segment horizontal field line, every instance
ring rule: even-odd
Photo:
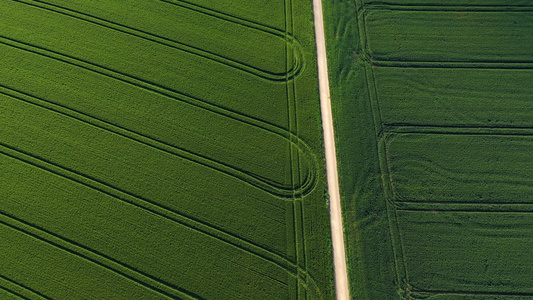
[[[200,299],[200,297],[190,292],[159,279],[154,276],[147,274],[117,260],[80,244],[72,240],[68,239],[32,224],[0,210],[0,224],[22,233],[27,236],[31,237],[68,253],[86,260],[129,280],[141,285],[153,291],[172,299]]]
[[[5,95],[13,99],[24,102],[42,109],[48,110],[100,129],[104,130],[165,153],[178,157],[224,174],[260,189],[274,196],[279,197],[284,201],[291,201],[286,198],[281,198],[284,194],[283,191],[288,190],[290,192],[290,188],[281,189],[273,184],[265,178],[259,176],[214,159],[191,152],[187,150],[170,144],[158,139],[123,127],[74,109],[19,91],[0,84],[0,94]]]
[[[533,127],[520,127],[504,126],[500,127],[492,126],[471,126],[467,125],[463,126],[457,125],[424,125],[400,123],[386,123],[383,130],[387,133],[410,134],[433,134],[438,135],[438,134],[461,135],[484,135],[507,136],[533,136]]]
[[[72,9],[38,0],[10,0],[15,2],[46,10],[103,27],[149,41],[161,45],[168,47],[220,63],[229,67],[237,69],[248,73],[266,80],[275,81],[285,81],[287,77],[292,78],[296,77],[300,73],[302,65],[301,63],[302,55],[295,55],[296,62],[292,69],[282,73],[278,73],[267,71],[213,52],[208,51],[162,36],[115,22]],[[294,44],[295,52],[300,51],[299,47],[294,38],[288,41]],[[276,34],[276,37],[285,38]],[[265,33],[273,35],[270,31]]]
[[[416,204],[433,204],[452,205],[450,204],[457,205],[481,205],[485,204],[490,205],[532,205],[533,207],[533,202],[521,202],[517,203],[501,202],[486,202],[488,201],[480,202],[476,202],[454,201],[427,201],[407,200],[403,200],[397,199],[399,200],[394,200],[395,203]]]
[[[410,292],[414,299],[430,299],[435,296],[440,295],[459,295],[482,296],[502,296],[525,297],[532,297],[533,293],[523,292],[499,292],[493,291],[495,292],[487,291],[459,291],[437,290],[428,290],[413,288]],[[417,294],[421,294],[419,298]],[[431,294],[428,298],[427,294]]]
[[[25,291],[26,291],[33,296],[32,297],[28,297],[22,294],[4,286],[3,287],[0,283],[0,288],[13,294],[23,299],[32,300],[32,299],[36,299],[35,296],[39,299],[51,300],[53,299],[49,297],[40,292],[37,291],[11,279],[5,276],[0,273],[0,282],[5,282],[9,285],[12,285]]]
[[[510,60],[506,61],[505,60],[499,61],[474,61],[470,62],[466,61],[429,61],[407,60],[381,60],[370,58],[370,65],[377,67],[402,68],[418,68],[451,69],[511,69],[533,69],[533,61],[514,61]]]
[[[254,178],[256,182],[263,182],[259,188],[265,188],[274,187],[274,189],[270,188],[270,193],[281,198],[292,198],[295,192],[298,194],[306,195],[312,191],[316,185],[316,169],[317,167],[316,158],[307,144],[294,134],[276,125],[224,108],[206,102],[153,83],[128,75],[82,60],[47,49],[25,43],[9,38],[0,35],[0,43],[14,48],[42,56],[93,72],[160,95],[166,98],[193,106],[249,125],[274,134],[292,144],[299,149],[309,162],[310,167],[305,181],[301,183],[301,186],[288,189],[282,186],[275,186],[273,182],[265,180],[257,174]],[[250,175],[250,172],[244,174]]]
[[[396,200],[394,202],[395,209],[399,211],[415,211],[438,212],[460,212],[483,213],[491,212],[492,213],[533,213],[533,203],[531,202],[510,203],[506,202],[469,202],[447,201],[420,201]]]
[[[434,4],[405,4],[389,3],[385,1],[372,1],[364,5],[364,9],[369,10],[384,10],[407,11],[411,11],[420,12],[424,11],[441,12],[499,12],[497,13],[506,12],[533,12],[533,5],[512,5],[514,4],[506,5],[456,5]]]
[[[131,205],[135,207],[188,228],[201,234],[209,236],[243,251],[260,258],[277,266],[294,276],[298,268],[296,265],[280,255],[241,237],[236,236],[218,227],[204,222],[191,216],[186,215],[148,199],[142,197],[128,192],[91,177],[70,169],[48,161],[44,159],[0,142],[0,154],[7,156],[66,179],[112,197],[112,198]]]
[[[529,129],[533,130],[533,126],[490,126],[468,125],[437,125],[427,124],[405,123],[384,123],[385,126],[397,127],[430,128],[456,128],[491,129],[510,129],[529,130]]]

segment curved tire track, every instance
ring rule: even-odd
[[[308,272],[286,258],[267,249],[257,245],[252,242],[227,232],[220,228],[208,224],[189,216],[184,215],[146,199],[132,194],[101,182],[72,170],[63,167],[13,147],[0,142],[0,153],[11,158],[56,175],[102,193],[113,198],[126,203],[173,222],[181,225],[235,247],[271,263],[284,270],[290,275],[305,283],[306,279],[310,280],[313,287],[320,295],[321,293],[315,280]],[[75,247],[79,247],[91,252],[90,248],[86,247],[68,239],[63,239],[66,243],[71,244]],[[53,236],[59,236],[44,229],[36,228]],[[125,265],[110,258],[111,261],[124,267]],[[28,226],[35,227],[29,223],[19,220]],[[133,269],[127,272],[138,272]],[[0,216],[5,213],[0,211]],[[95,251],[93,255],[99,255]]]
[[[292,46],[295,50],[295,63],[290,70],[285,73],[280,73],[270,72],[236,60],[208,51],[162,36],[105,19],[92,15],[65,7],[37,0],[11,0],[11,1],[27,5],[46,10],[87,22],[126,34],[147,40],[162,45],[191,54],[199,56],[248,73],[261,78],[272,81],[285,81],[287,77],[292,79],[299,75],[303,67],[303,56],[301,46],[294,37],[288,37]],[[253,26],[240,23],[237,24],[257,30],[285,39],[286,38],[274,29],[265,30],[262,26]],[[181,5],[166,1],[163,1],[179,6]],[[227,21],[232,22],[226,18],[222,18]]]
[[[180,93],[176,91],[107,68],[53,51],[25,43],[0,35],[0,43],[12,47],[38,55],[50,58],[62,62],[127,83],[135,87],[147,90],[158,94],[176,101],[184,102],[205,110],[218,114],[272,133],[286,140],[300,150],[309,162],[309,169],[305,179],[300,186],[287,187],[273,182],[258,175],[231,167],[232,176],[241,180],[244,178],[249,183],[278,197],[283,198],[292,199],[295,194],[299,196],[304,196],[310,193],[314,188],[316,184],[316,171],[317,163],[314,155],[308,145],[292,133],[278,126],[226,109]],[[220,170],[221,163],[214,160],[196,155],[198,161],[202,161],[205,165],[216,170]],[[194,155],[191,151],[187,153]]]
[[[211,225],[193,217],[182,214],[167,207],[153,201],[131,193],[70,169],[48,161],[33,154],[18,149],[12,146],[0,142],[0,154],[22,162],[31,166],[56,175],[102,193],[113,198],[131,205],[163,218],[191,229],[199,233],[209,236],[229,245],[233,246],[273,264],[286,271],[290,275],[299,279],[300,274],[311,280],[311,283],[316,290],[319,291],[314,279],[308,272],[286,258],[263,247],[255,244],[251,241],[234,235],[217,226]]]
[[[284,77],[279,80],[283,81],[293,78],[300,74],[304,66],[304,63],[302,47],[298,40],[291,34],[286,31],[277,29],[269,26],[234,16],[217,11],[183,0],[157,0],[159,1],[186,8],[217,18],[221,19],[254,29],[272,34],[285,40],[287,44],[293,46],[294,65],[283,74],[279,75]]]
[[[269,131],[282,137],[288,140],[293,144],[305,154],[310,154],[311,159],[310,170],[310,174],[308,174],[312,176],[307,176],[305,182],[301,186],[291,189],[284,195],[277,195],[281,197],[294,198],[295,196],[300,197],[305,195],[311,191],[316,183],[315,172],[311,171],[316,165],[316,161],[314,155],[310,150],[307,144],[300,140],[297,136],[290,132],[287,132],[283,129],[275,125],[271,124],[246,116],[228,110],[228,112],[237,114],[241,116],[241,118],[247,118],[255,121],[261,124],[267,126],[263,127],[253,123],[246,122],[238,118],[234,118],[238,121],[242,121],[248,124],[259,128],[265,130]],[[292,68],[286,73],[281,74],[268,73],[271,75],[276,75],[276,78],[268,78],[263,75],[263,78],[275,81],[285,81],[290,80],[294,78],[299,75],[303,67],[303,55],[301,50],[301,46],[297,40],[291,35],[273,28],[252,22],[242,19],[243,23],[248,23],[248,25],[237,22],[236,23],[253,28],[258,30],[265,31],[285,39],[290,45],[293,45],[293,55],[294,53]],[[303,280],[305,288],[308,288],[307,280],[306,279],[310,280],[311,284],[320,296],[320,291],[314,279],[307,271],[302,269],[298,266],[285,259],[288,264],[297,271],[292,271],[286,268],[287,267],[282,267],[299,280]],[[149,33],[145,33],[155,37],[165,39],[164,37],[160,37]],[[145,32],[132,28],[128,28],[135,31],[143,33]],[[129,27],[115,23],[116,25],[122,27],[127,28]],[[160,1],[170,3],[171,1],[160,0]],[[14,1],[24,3],[23,1],[17,0],[12,0]],[[120,127],[110,123],[107,123],[112,126]],[[47,3],[40,1],[33,1],[36,2],[41,2],[46,5]],[[174,99],[180,101],[180,99],[176,99],[173,97],[167,96]],[[185,7],[176,3],[172,3],[173,4]],[[212,11],[213,13],[220,14],[224,14]],[[257,76],[262,77],[260,74],[254,74]],[[113,23],[106,20],[101,20],[111,23]],[[255,69],[261,72],[264,70]],[[88,20],[84,20],[93,23],[95,23]],[[104,26],[106,25],[99,24],[98,25]],[[159,43],[157,40],[153,42]],[[84,114],[80,112],[76,112],[76,113]],[[232,15],[231,18],[235,18]],[[110,28],[116,30],[116,28]],[[124,32],[130,34],[132,33],[126,32]],[[84,68],[78,65],[76,66]],[[305,278],[301,278],[302,275]],[[294,138],[295,142],[292,141]],[[92,17],[94,16],[86,15]],[[144,38],[146,37],[138,36]],[[221,114],[226,116],[226,114]],[[193,4],[189,4],[193,6]],[[229,21],[229,19],[225,19]],[[47,50],[40,48],[43,50]],[[50,56],[44,55],[48,57]],[[224,108],[221,109],[225,110]],[[97,118],[94,119],[98,120]]]
[[[292,191],[289,186],[283,190],[273,185],[266,179],[262,177],[219,161],[202,156],[181,148],[174,146],[163,141],[149,136],[103,120],[86,113],[25,93],[0,84],[0,93],[18,101],[22,101],[40,108],[48,110],[101,129],[121,136],[157,150],[161,151],[215,170],[240,180],[264,191],[274,196],[279,197],[285,201],[290,201],[287,195]]]

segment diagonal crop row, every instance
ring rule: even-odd
[[[0,291],[3,291],[9,294],[18,298],[18,299],[31,300],[33,300],[23,295],[18,293],[18,292],[11,290],[0,285]]]
[[[284,39],[286,41],[286,45],[292,45],[292,52],[293,64],[291,69],[287,68],[284,80],[294,79],[302,70],[304,63],[302,48],[301,44],[298,41],[293,34],[294,30],[291,32],[281,30],[252,21],[227,14],[204,7],[185,0],[157,0],[159,1],[168,3],[193,10],[197,12],[231,22],[260,31],[266,32]],[[290,4],[292,8],[292,0],[286,0],[283,2]],[[291,11],[291,15],[287,15],[286,18],[292,18],[292,9]]]
[[[0,291],[3,291],[9,294],[18,298],[18,299],[29,300],[33,300],[31,299],[26,297],[16,292],[9,289],[5,288],[0,285]]]
[[[305,182],[289,187],[279,187],[267,179],[214,160],[209,159],[168,144],[164,142],[76,110],[5,87],[0,87],[0,93],[61,114],[114,133],[162,151],[179,156],[240,179],[278,197],[296,199],[309,193],[314,188],[316,177],[314,156],[307,145],[299,139],[296,127],[286,130],[279,127],[224,108],[206,103],[200,105],[195,101],[204,102],[156,84],[63,54],[7,38],[1,38],[1,43],[80,67],[163,95],[174,100],[182,101],[268,131],[287,139],[292,147],[296,147],[306,158],[312,160],[311,169],[305,178]],[[291,69],[287,68],[287,72],[282,74],[271,73],[189,46],[160,36],[56,5],[37,0],[11,0],[13,1],[39,7],[135,36],[213,60],[272,81],[289,81],[299,74],[303,66],[301,47],[296,39],[288,31],[282,32],[270,27],[210,10],[184,1],[161,1],[188,8],[259,30],[271,33],[286,40],[288,45],[294,47],[291,51],[287,50],[287,61],[292,60]],[[160,291],[154,291],[159,292],[174,288],[163,282],[150,282],[150,276],[83,246],[12,216],[7,216],[12,224],[16,224],[18,230],[99,265],[137,282],[138,276],[151,287],[163,284]],[[69,169],[7,145],[0,146],[9,149],[0,153],[27,163],[89,187],[136,206],[184,225],[176,220],[177,213],[163,207],[167,216],[154,212],[150,204],[137,205],[129,201],[150,201],[124,191]],[[258,247],[257,252],[269,251],[253,244],[253,250],[245,249],[240,245],[252,242],[242,240],[239,236],[233,236],[237,241],[229,241],[209,233],[219,234],[218,228],[182,215],[180,215],[192,223],[199,223],[188,227],[233,245],[258,256],[265,258],[263,254],[253,253]],[[295,264],[284,258],[279,259],[272,253],[276,259],[266,259],[286,270],[300,282],[307,289],[310,284],[320,293],[312,276],[299,263]],[[203,225],[209,228],[205,232],[194,227]],[[296,152],[296,164],[300,161],[299,153]],[[93,186],[105,186],[104,191]],[[6,215],[0,211],[0,221]],[[126,274],[133,274],[134,278],[130,278]],[[230,234],[221,230],[222,235]],[[303,212],[299,215],[303,220]]]
[[[0,210],[0,224],[20,232],[26,235],[77,256],[126,278],[151,290],[172,299],[199,299],[198,295],[193,294],[171,284],[122,263],[112,258],[80,244],[75,241],[67,239],[37,226],[31,224],[5,212]]]
[[[84,123],[121,136],[157,150],[176,156],[228,175],[260,189],[276,197],[281,197],[283,200],[290,201],[283,196],[289,192],[273,186],[267,179],[238,168],[234,167],[223,162],[208,158],[178,147],[174,146],[156,138],[130,130],[124,127],[103,120],[96,117],[38,97],[32,96],[21,91],[15,90],[0,84],[0,93],[16,100],[22,101],[40,108],[52,111]]]
[[[45,295],[37,291],[15,281],[5,276],[0,274],[0,289],[5,291],[22,299],[31,300],[53,300]]]
[[[86,187],[143,210],[191,229],[201,234],[205,234],[222,242],[242,250],[275,265],[284,270],[290,275],[297,278],[307,288],[309,283],[320,295],[320,291],[313,277],[306,271],[286,258],[248,240],[234,235],[216,226],[208,224],[191,216],[186,215],[148,199],[128,192],[60,165],[48,161],[33,154],[18,149],[0,142],[0,154],[11,158],[56,175]],[[85,254],[93,258],[101,257],[97,264],[115,271],[119,274],[140,274],[144,283],[153,285],[162,292],[168,293],[169,288],[180,294],[179,288],[170,286],[148,274],[142,273],[122,263],[75,242],[21,220],[16,220],[36,229],[62,240],[64,246],[71,250],[72,255],[78,253],[76,249],[83,250]],[[0,217],[7,214],[0,212]]]
[[[102,193],[146,211],[211,237],[242,250],[277,266],[286,271],[290,275],[296,277],[299,281],[310,282],[314,289],[320,292],[313,277],[297,265],[277,254],[254,244],[240,237],[235,236],[215,226],[206,224],[189,216],[181,214],[154,202],[121,190],[69,169],[50,162],[11,146],[0,143],[0,153],[11,158],[56,175]],[[139,271],[110,257],[89,248],[74,241],[60,236],[43,228],[38,227],[4,212],[0,211],[0,223],[26,233],[61,249],[95,263],[116,273],[148,287],[164,295],[191,294],[147,274]],[[2,218],[7,218],[12,221],[3,221]],[[14,222],[20,225],[16,226],[8,222]],[[308,284],[304,283],[307,289]]]
[[[302,68],[303,58],[302,47],[298,41],[294,36],[293,33],[286,30],[281,30],[249,20],[230,15],[201,6],[195,4],[189,1],[181,0],[157,0],[159,1],[171,4],[198,12],[206,15],[224,20],[256,30],[268,33],[284,39],[288,44],[293,46],[293,51],[295,52],[294,57],[297,61],[295,63],[299,64],[298,68]],[[284,75],[293,78],[294,76],[294,66],[292,70],[288,70]],[[285,1],[285,2],[291,4],[293,3]]]
[[[157,140],[130,131],[129,136],[136,134],[143,143],[157,147],[161,150],[185,157],[210,168],[223,172],[246,182],[280,198],[292,198],[296,190],[298,194],[306,195],[311,192],[316,184],[316,159],[308,145],[293,134],[279,127],[251,117],[184,95],[176,91],[97,65],[49,50],[0,36],[0,43],[62,62],[121,81],[139,88],[154,92],[172,100],[188,103],[194,106],[229,118],[272,133],[286,140],[299,150],[309,161],[310,168],[304,182],[299,187],[289,187],[278,184],[262,177],[213,160],[169,145]],[[119,129],[123,134],[127,129],[107,123],[106,130],[112,126]]]
[[[10,0],[12,1],[28,5],[53,12],[123,33],[130,35],[191,54],[220,63],[227,66],[240,70],[261,78],[272,81],[285,81],[287,77],[294,78],[301,72],[303,64],[303,56],[301,46],[294,37],[288,37],[289,41],[295,49],[295,63],[292,68],[285,73],[280,74],[261,69],[245,63],[234,60],[230,58],[189,45],[180,42],[169,38],[145,31],[121,24],[92,15],[65,7],[38,0]],[[238,24],[270,34],[277,37],[285,39],[283,35],[273,28],[266,29],[262,26],[246,25],[239,23]]]
[[[103,182],[91,177],[55,163],[51,162],[32,154],[0,142],[0,153],[11,158],[18,160],[36,168],[43,170],[107,195],[113,198],[173,222],[189,228],[199,233],[209,236],[229,245],[233,246],[273,264],[285,270],[290,274],[296,275],[299,269],[296,265],[285,258],[246,239],[234,235],[217,226],[208,224],[194,217],[183,214],[156,202],[131,193]]]

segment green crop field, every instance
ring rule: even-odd
[[[326,1],[326,18],[332,99],[335,120],[341,190],[343,202],[351,294],[353,299],[480,299],[533,299],[533,170],[533,1],[451,0],[432,1],[428,0],[342,1]]]
[[[115,0],[86,1],[34,0],[0,0],[0,299],[332,299],[334,294],[329,221],[316,68],[316,55],[311,2],[302,0],[239,1],[221,0]]]

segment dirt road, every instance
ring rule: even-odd
[[[338,179],[336,153],[335,147],[334,134],[330,96],[327,62],[325,39],[323,15],[322,4],[322,0],[313,0],[315,32],[316,38],[320,97],[322,121],[323,125],[328,184],[330,207],[330,218],[332,237],[334,262],[337,300],[349,300],[349,294],[345,250],[341,208]]]

